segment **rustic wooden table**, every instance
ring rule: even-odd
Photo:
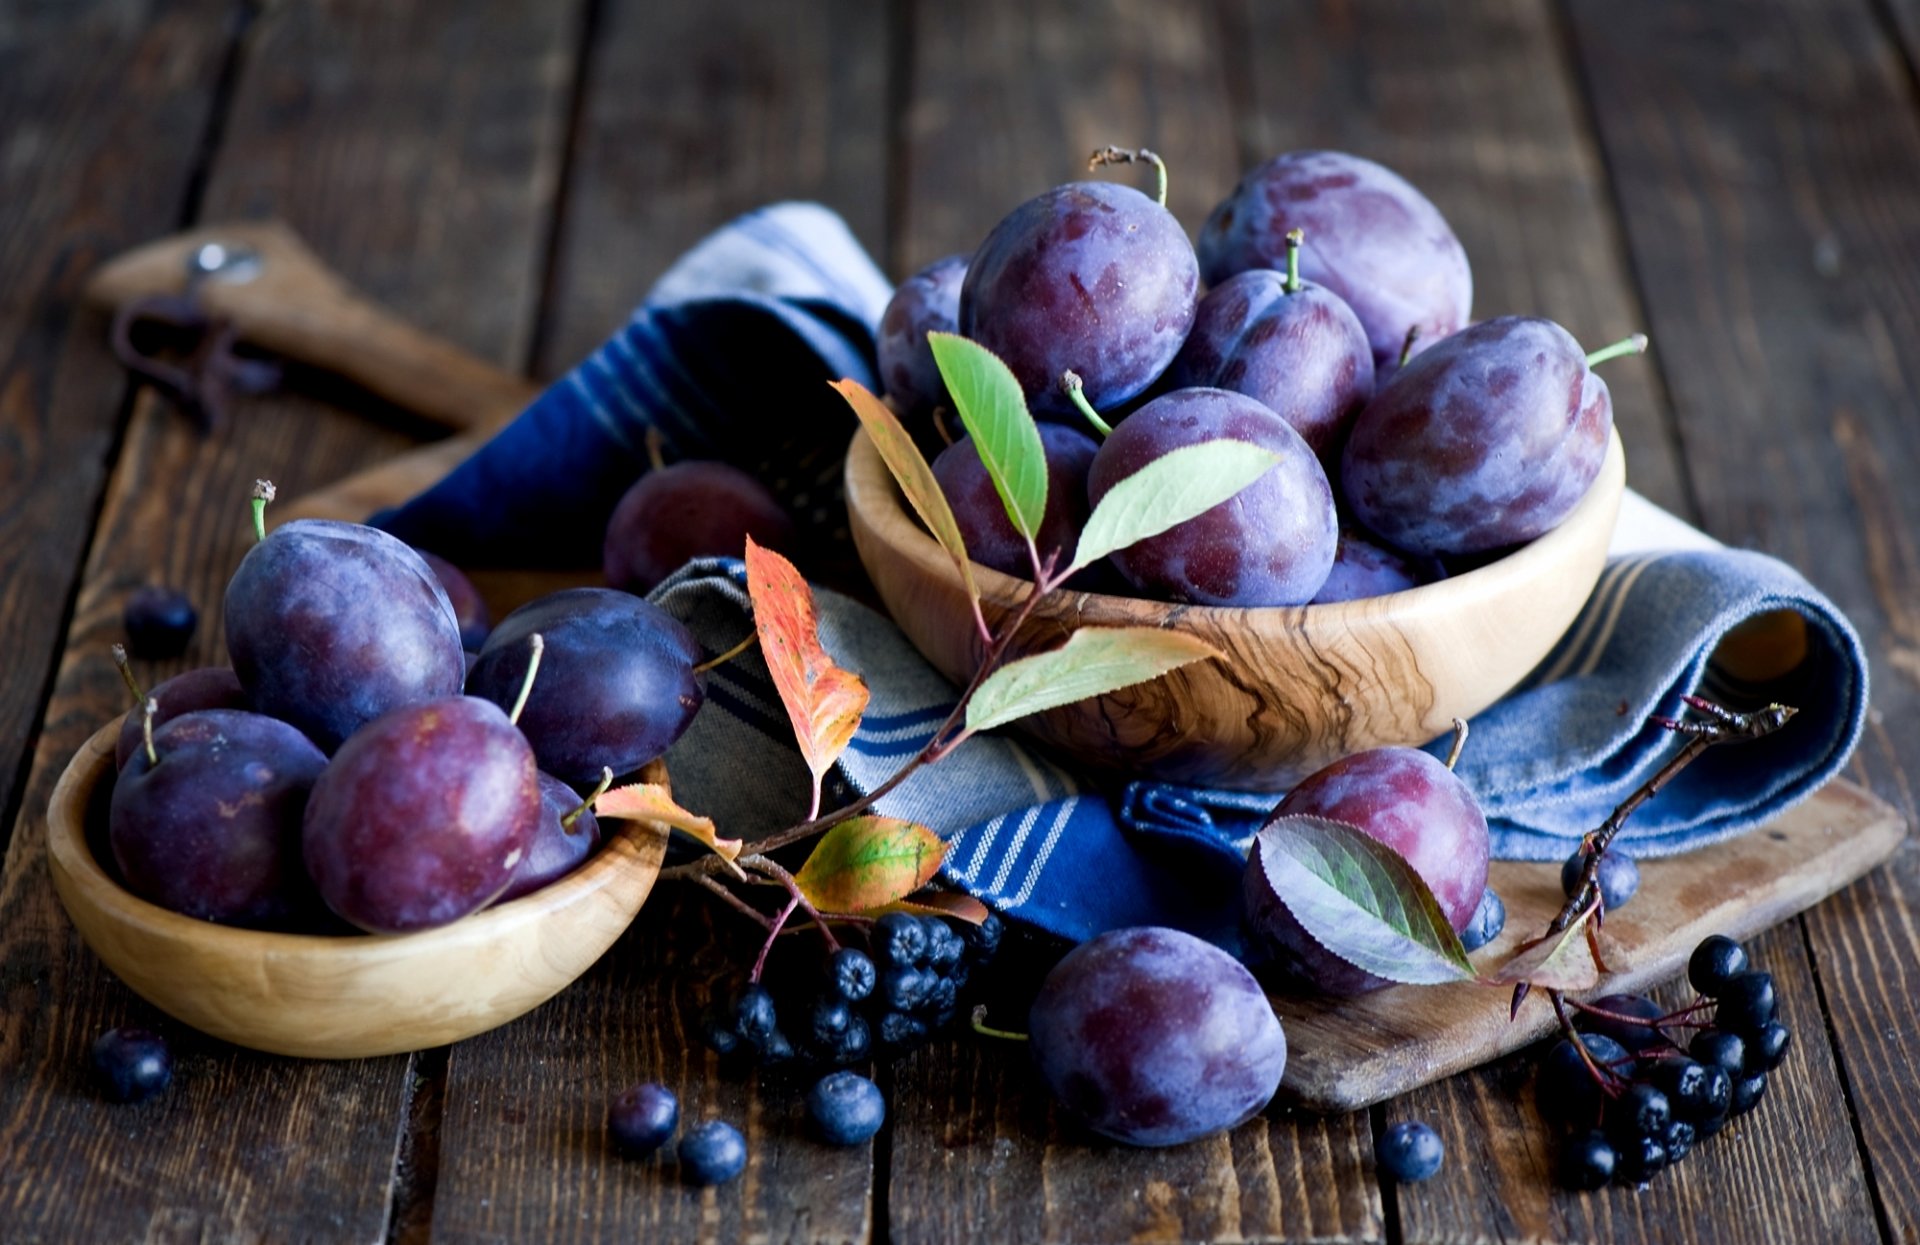
[[[213,623],[224,579],[250,537],[235,497],[264,474],[295,495],[412,443],[408,432],[308,396],[249,401],[211,438],[125,379],[76,295],[88,270],[112,252],[195,221],[281,215],[356,282],[412,319],[513,368],[551,378],[600,341],[674,254],[735,211],[782,196],[818,197],[840,211],[895,274],[972,243],[1013,202],[1076,173],[1078,155],[1105,142],[1148,143],[1171,159],[1173,208],[1192,227],[1248,164],[1284,148],[1330,145],[1380,158],[1422,186],[1454,221],[1474,262],[1479,313],[1549,313],[1591,343],[1646,326],[1656,349],[1609,371],[1636,487],[1725,540],[1789,558],[1852,613],[1875,655],[1877,710],[1851,774],[1913,817],[1908,772],[1920,765],[1920,408],[1920,0],[1352,0],[1289,4],[1259,0],[685,0],[293,0],[236,12],[227,0],[0,4],[0,809],[9,839],[0,903],[0,1239],[21,1240],[1587,1240],[1911,1240],[1919,1238],[1920,856],[1914,851],[1757,943],[1798,1026],[1794,1057],[1763,1108],[1646,1190],[1572,1196],[1548,1188],[1548,1148],[1516,1058],[1345,1118],[1275,1112],[1215,1141],[1152,1154],[1090,1145],[1055,1119],[1020,1064],[963,1040],[935,1045],[886,1073],[894,1120],[870,1149],[830,1150],[802,1136],[794,1097],[719,1078],[691,1031],[716,952],[707,909],[662,898],[586,980],[520,1022],[453,1048],[341,1065],[261,1057],[171,1027],[100,968],[57,907],[43,854],[45,802],[64,759],[124,702],[106,655],[127,592],[150,579],[185,586]],[[608,1155],[599,1129],[610,1089],[652,1076],[747,1129],[753,1160],[743,1180],[707,1194]],[[176,1035],[177,1084],[140,1108],[106,1106],[87,1086],[84,1052],[96,1032],[119,1023],[157,1023]],[[1381,1187],[1369,1158],[1375,1132],[1406,1117],[1431,1120],[1450,1147],[1445,1175],[1418,1188]],[[220,656],[210,625],[187,663]]]

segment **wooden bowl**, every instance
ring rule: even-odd
[[[1484,567],[1410,590],[1352,602],[1284,608],[1216,608],[1062,591],[1041,602],[1011,647],[1015,656],[1054,647],[1080,626],[1155,626],[1191,633],[1213,645],[1225,659],[1194,664],[1156,681],[1024,719],[1021,729],[1098,773],[1247,790],[1281,789],[1343,755],[1381,745],[1419,745],[1446,731],[1455,717],[1470,718],[1513,689],[1559,640],[1587,600],[1602,570],[1624,489],[1624,453],[1616,432],[1595,483],[1572,514],[1555,530]],[[846,492],[853,539],[881,600],[920,652],[950,680],[963,685],[977,666],[983,650],[957,569],[908,509],[877,451],[862,431],[853,440],[846,467]],[[1024,598],[1030,584],[975,564],[986,620],[996,628]]]
[[[62,903],[89,947],[134,991],[176,1019],[228,1042],[278,1054],[333,1059],[369,1057],[443,1045],[497,1027],[548,1000],[591,966],[632,922],[656,879],[669,835],[665,827],[633,822],[613,822],[599,851],[575,872],[531,894],[436,929],[401,935],[298,935],[239,929],[183,916],[133,896],[102,868],[87,837],[90,807],[103,804],[113,779],[118,720],[94,735],[68,765],[51,797],[47,844],[53,880]],[[663,765],[649,779],[665,781]]]

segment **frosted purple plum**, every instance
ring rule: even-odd
[[[462,646],[465,651],[477,651],[484,643],[491,628],[491,615],[485,601],[469,577],[461,569],[440,556],[425,550],[419,550],[420,555],[433,572],[447,594],[459,627]]]
[[[153,687],[147,695],[158,704],[153,721],[156,729],[174,718],[207,709],[250,710],[251,706],[236,674],[229,667],[205,667],[186,671]],[[142,746],[144,730],[142,708],[137,707],[124,718],[116,744],[116,767],[124,770],[134,751]]]
[[[224,603],[227,643],[234,669],[256,710],[290,722],[329,753],[362,725],[399,706],[459,693],[465,675],[459,623],[445,589],[420,555],[393,536],[368,526],[325,520],[297,520],[281,526],[248,551],[230,581]]]
[[[938,406],[951,404],[927,340],[928,332],[958,332],[960,288],[969,262],[963,254],[942,258],[906,279],[897,288],[881,318],[877,343],[878,374],[886,395],[904,415],[925,415]]]
[[[1542,318],[1504,317],[1475,324],[1413,359],[1370,403],[1355,423],[1342,463],[1344,494],[1356,517],[1376,534],[1409,553],[1471,555],[1527,542],[1553,529],[1576,507],[1602,468],[1613,418],[1609,390],[1587,364],[1585,352],[1563,328]]]
[[[1424,751],[1402,747],[1383,747],[1352,755],[1327,766],[1298,784],[1276,808],[1272,818],[1304,814],[1347,823],[1399,853],[1427,884],[1456,933],[1472,920],[1485,889],[1489,854],[1488,825],[1472,794],[1452,771]],[[1330,953],[1301,926],[1269,883],[1258,837],[1244,878],[1247,928],[1290,976],[1330,994],[1357,994],[1389,984]]]
[[[1287,1058],[1283,1031],[1261,987],[1241,964],[1215,946],[1176,930],[1149,927],[1112,931],[1078,947],[1061,960],[1044,981],[1029,1014],[1030,1046],[1040,1072],[1064,1107],[1098,1133],[1135,1146],[1174,1146],[1239,1126],[1260,1111],[1278,1088]]]
[[[963,437],[936,457],[931,468],[948,502],[972,561],[1027,580],[1033,573],[1026,542],[1015,529],[970,437]],[[1060,567],[1069,564],[1090,509],[1087,497],[1088,475],[1099,446],[1090,436],[1068,425],[1042,422],[1038,427],[1048,473],[1047,504],[1035,543],[1043,559],[1056,550],[1061,551]]]
[[[1341,526],[1335,559],[1326,581],[1313,599],[1314,605],[1369,598],[1406,590],[1442,576],[1439,566],[1430,560],[1423,566],[1349,526]]]
[[[571,787],[543,771],[538,777],[542,805],[538,825],[506,888],[495,902],[503,903],[541,888],[571,872],[587,859],[598,845],[601,835],[597,819],[590,807],[579,812],[570,829],[563,824],[565,818],[581,805],[581,798]]]
[[[1178,221],[1153,199],[1129,187],[1111,183],[1079,182],[1060,186],[1022,204],[998,224],[976,252],[963,279],[959,315],[960,332],[997,354],[1019,379],[1034,414],[1080,419],[1059,385],[1064,371],[1073,370],[1082,378],[1086,400],[1099,410],[1117,406],[1140,394],[1159,377],[1178,352],[1194,321],[1199,275],[1193,249]]]
[[[1123,421],[1100,447],[1089,475],[1089,494],[1095,506],[1114,486],[1174,449],[1216,439],[1237,439],[1280,453],[1281,463],[1232,498],[1183,523],[1113,554],[1112,562],[1134,587],[1153,597],[1204,605],[1250,607],[1302,604],[1311,600],[1329,574],[1337,541],[1337,521],[1331,489],[1319,463],[1301,436],[1270,410],[1250,397],[1218,389],[1181,389],[1153,400]]]
[[[790,550],[795,540],[792,521],[767,488],[751,474],[724,462],[691,460],[665,466],[642,475],[621,498],[608,523],[603,544],[603,572],[609,586],[633,593],[645,593],[693,558],[707,556],[743,557],[747,537],[768,548]]]
[[[299,861],[302,816],[312,788],[328,762],[323,752],[292,726],[260,714],[235,709],[208,709],[179,715],[153,731],[156,762],[151,763],[142,741],[113,785],[108,838],[127,889],[155,904],[195,918],[247,927],[286,927],[317,907]]]
[[[348,922],[372,932],[404,932],[444,925],[486,905],[507,886],[539,823],[541,800],[533,751],[498,706],[473,696],[455,696],[402,707],[380,717],[349,738],[314,784],[303,824],[303,855],[307,870],[329,907]]]
[[[1246,394],[1268,406],[1298,432],[1329,470],[1335,469],[1347,429],[1374,391],[1374,363],[1365,331],[1347,303],[1327,288],[1307,281],[1289,293],[1285,274],[1261,268],[1238,274],[1212,289],[1199,304],[1195,325],[1167,374],[1170,387],[1212,386]]]
[[[1198,253],[1205,279],[1215,286],[1248,269],[1285,268],[1287,232],[1302,228],[1310,244],[1302,255],[1302,275],[1327,287],[1349,304],[1366,331],[1377,368],[1389,369],[1399,356],[1410,328],[1419,327],[1418,352],[1468,324],[1472,298],[1472,276],[1464,250],[1439,210],[1404,178],[1375,162],[1336,151],[1301,151],[1283,154],[1250,171],[1211,215],[1199,234]]]

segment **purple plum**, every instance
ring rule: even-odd
[[[1033,569],[1025,541],[1015,529],[970,437],[962,437],[936,457],[931,468],[954,514],[972,561],[1019,578],[1031,579]],[[1088,474],[1099,447],[1090,436],[1069,425],[1042,422],[1038,426],[1048,473],[1047,505],[1035,542],[1043,559],[1057,549],[1062,567],[1070,561],[1090,509],[1087,499]]]
[[[155,686],[148,694],[158,705],[153,721],[156,729],[176,717],[208,709],[251,710],[251,706],[236,674],[229,667],[204,667],[186,671]],[[123,771],[136,749],[142,746],[144,729],[142,708],[138,706],[124,718],[116,744],[116,766]]]
[[[718,461],[689,460],[658,468],[640,477],[622,497],[608,523],[603,546],[603,571],[609,586],[631,593],[647,592],[690,560],[705,556],[743,557],[747,538],[771,549],[792,550],[795,530],[789,517],[765,486],[746,471]]]
[[[477,651],[484,643],[491,628],[491,616],[487,604],[469,577],[454,564],[427,550],[418,551],[446,592],[455,612],[463,649],[470,652]]]
[[[539,824],[508,885],[495,902],[504,903],[545,886],[574,870],[592,854],[601,837],[598,821],[591,808],[582,808],[582,798],[568,785],[542,771],[538,776],[542,805]],[[569,828],[564,821],[576,809],[581,809]]]
[[[1337,549],[1332,569],[1312,603],[1319,604],[1368,598],[1405,590],[1441,577],[1444,573],[1436,562],[1428,558],[1420,564],[1349,526],[1343,525],[1339,532]]]
[[[938,260],[900,283],[881,318],[877,346],[878,372],[885,394],[904,416],[924,416],[950,401],[927,340],[928,332],[958,332],[960,290],[967,268],[968,256],[954,255]]]

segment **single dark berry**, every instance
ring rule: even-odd
[[[837,1039],[832,1052],[834,1064],[847,1065],[862,1062],[869,1056],[871,1049],[871,1034],[866,1019],[856,1016],[850,1022],[848,1028]]]
[[[900,966],[911,966],[923,959],[927,946],[927,932],[922,922],[912,914],[892,912],[881,916],[872,928],[872,945],[879,956],[892,964]]]
[[[1734,1083],[1729,1115],[1736,1116],[1744,1114],[1756,1107],[1764,1095],[1767,1084],[1767,1077],[1763,1074],[1737,1079]]]
[[[1718,999],[1715,1019],[1716,1027],[1738,1033],[1745,1037],[1757,1034],[1776,1014],[1776,997],[1771,975],[1762,971],[1749,971],[1737,975],[1728,981]]]
[[[792,1060],[795,1053],[790,1041],[780,1030],[776,1029],[762,1040],[758,1047],[762,1064],[766,1066],[775,1066]]]
[[[1677,1118],[1690,1120],[1712,1112],[1708,1094],[1714,1083],[1708,1067],[1690,1058],[1664,1059],[1652,1067],[1650,1081],[1667,1096],[1673,1115]]]
[[[888,1008],[906,1013],[915,1010],[926,1000],[935,980],[934,976],[914,968],[894,966],[887,969],[880,977],[879,990]]]
[[[1666,1150],[1669,1165],[1680,1162],[1692,1150],[1697,1138],[1696,1126],[1685,1119],[1675,1119],[1669,1123],[1663,1140]]]
[[[1639,886],[1639,871],[1633,858],[1615,847],[1602,855],[1596,878],[1601,894],[1604,909],[1609,912],[1616,910],[1632,899]],[[1564,894],[1570,898],[1578,885],[1586,864],[1587,853],[1582,848],[1568,858],[1563,866],[1561,880]]]
[[[956,1006],[958,995],[958,986],[953,978],[943,976],[935,979],[923,1005],[923,1010],[937,1014],[951,1013]]]
[[[1717,1065],[1703,1065],[1704,1084],[1691,1112],[1683,1112],[1676,1103],[1676,1113],[1698,1125],[1713,1118],[1724,1118],[1730,1110],[1734,1082],[1733,1077],[1726,1069]]]
[[[1731,1111],[1728,1109],[1692,1122],[1696,1133],[1696,1144],[1721,1132],[1731,1119]]]
[[[776,1004],[771,993],[760,983],[749,983],[741,989],[735,1004],[735,1027],[740,1036],[748,1042],[759,1045],[776,1029],[778,1021]]]
[[[1571,1040],[1563,1039],[1551,1048],[1541,1065],[1536,1084],[1536,1096],[1541,1114],[1550,1121],[1578,1128],[1591,1128],[1599,1119],[1604,1092]],[[1612,1038],[1599,1034],[1583,1034],[1583,1043],[1594,1062],[1602,1067],[1631,1058],[1628,1051]]]
[[[1506,919],[1506,910],[1500,896],[1489,886],[1484,891],[1477,907],[1466,927],[1460,933],[1460,939],[1464,948],[1471,952],[1493,941],[1503,931]]]
[[[1697,1033],[1689,1045],[1689,1054],[1700,1063],[1721,1067],[1734,1077],[1743,1073],[1745,1058],[1745,1042],[1740,1035],[1721,1029],[1706,1029]]]
[[[926,1038],[928,1031],[923,1021],[902,1012],[890,1011],[881,1016],[878,1027],[879,1040],[887,1046],[897,1048],[909,1046]]]
[[[877,1086],[868,1078],[849,1071],[831,1073],[815,1084],[807,1096],[806,1103],[809,1119],[823,1140],[835,1145],[856,1145],[865,1142],[878,1132],[885,1118],[884,1100]]]
[[[1399,1183],[1413,1183],[1426,1180],[1439,1172],[1444,1160],[1444,1144],[1431,1127],[1421,1122],[1407,1121],[1390,1126],[1382,1136],[1376,1148],[1376,1160],[1380,1169]]]
[[[965,951],[965,944],[944,920],[935,918],[924,922],[928,937],[926,961],[929,967],[944,973],[958,963]]]
[[[695,1126],[682,1137],[678,1149],[678,1156],[683,1178],[693,1185],[704,1187],[721,1184],[736,1178],[745,1168],[747,1157],[745,1140],[738,1130],[725,1122],[714,1120]]]
[[[152,1031],[124,1026],[104,1032],[94,1042],[91,1050],[92,1064],[107,1095],[116,1102],[141,1103],[167,1088],[172,1077],[172,1058],[166,1041]]]
[[[1743,1070],[1750,1075],[1771,1072],[1781,1063],[1791,1042],[1791,1030],[1782,1022],[1776,1019],[1768,1022],[1747,1039]]]
[[[730,1057],[741,1051],[744,1044],[738,1032],[728,1020],[718,1016],[711,1016],[703,1023],[702,1033],[707,1046],[723,1058]]]
[[[646,1082],[624,1090],[613,1098],[609,1108],[608,1129],[615,1144],[626,1153],[637,1156],[651,1154],[671,1139],[679,1121],[679,1108],[676,1096],[662,1085]]]
[[[836,996],[825,996],[816,1001],[810,1015],[810,1033],[813,1040],[824,1046],[832,1046],[849,1026],[852,1019],[852,1013],[847,1003]]]
[[[141,659],[162,660],[177,657],[187,649],[197,625],[197,611],[188,597],[176,590],[148,585],[136,590],[128,599],[124,609],[123,620],[130,652]]]
[[[1615,1182],[1624,1185],[1637,1185],[1648,1181],[1668,1165],[1669,1158],[1662,1136],[1639,1136],[1621,1142],[1616,1151]]]
[[[1654,1085],[1641,1082],[1629,1085],[1623,1093],[1606,1106],[1606,1126],[1610,1136],[1620,1145],[1636,1137],[1662,1138],[1672,1118],[1671,1105],[1666,1095]]]
[[[1651,999],[1634,994],[1614,994],[1591,1000],[1592,1007],[1620,1016],[1635,1017],[1639,1022],[1617,1019],[1613,1016],[1598,1016],[1582,1010],[1576,1024],[1584,1032],[1602,1034],[1613,1038],[1630,1051],[1639,1052],[1668,1043],[1666,1031],[1653,1023],[1665,1016],[1666,1010]]]
[[[1603,1133],[1596,1130],[1571,1138],[1561,1152],[1559,1168],[1560,1184],[1569,1189],[1590,1191],[1605,1187],[1612,1181],[1616,1166],[1616,1152]]]
[[[834,953],[829,964],[829,976],[834,988],[842,998],[851,1003],[861,1002],[871,994],[877,979],[875,967],[870,957],[856,948],[844,947]]]
[[[1746,951],[1735,941],[1723,935],[1713,935],[1702,941],[1691,956],[1688,969],[1688,980],[1695,990],[1708,997],[1717,997],[1728,981],[1748,969],[1748,957]]]
[[[1003,924],[997,915],[990,913],[979,925],[963,924],[960,931],[961,937],[977,963],[983,963],[990,959],[999,946],[1003,932]]]

